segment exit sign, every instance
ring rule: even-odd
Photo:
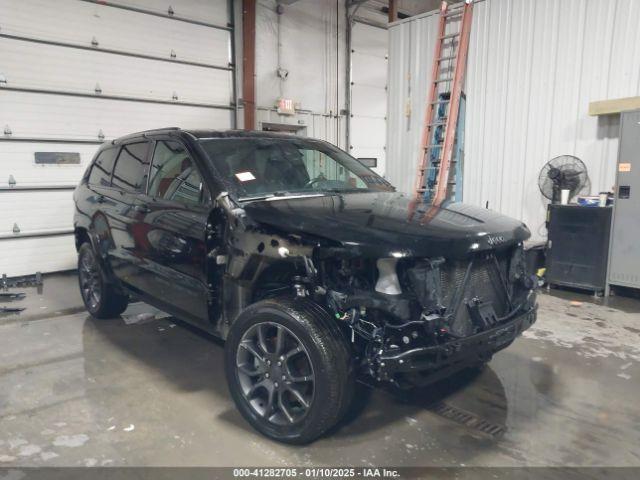
[[[295,105],[293,100],[289,99],[279,99],[277,105],[277,113],[285,115],[295,115]]]

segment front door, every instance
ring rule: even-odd
[[[147,294],[198,321],[206,323],[208,319],[205,230],[210,209],[210,198],[197,167],[182,144],[174,140],[157,140],[155,145],[151,163],[147,196],[138,197],[135,207],[136,218],[133,229],[136,252],[141,258],[141,264],[146,271]]]

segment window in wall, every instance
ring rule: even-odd
[[[158,198],[175,201],[189,205],[203,204],[209,196],[201,177],[193,161],[180,143],[171,141],[157,141],[151,167],[149,190],[149,195]]]
[[[110,148],[102,151],[98,156],[92,167],[88,181],[89,184],[99,186],[110,186],[111,182],[111,175],[118,150],[117,148]]]
[[[148,170],[148,163],[147,158],[148,142],[127,144],[123,146],[117,160],[112,179],[112,186],[125,190],[135,192],[145,192]]]

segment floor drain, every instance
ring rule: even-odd
[[[506,429],[503,425],[496,424],[488,421],[474,414],[442,402],[435,404],[431,409],[432,411],[442,417],[455,422],[466,427],[476,430],[494,437],[502,436]]]

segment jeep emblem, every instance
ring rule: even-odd
[[[487,239],[487,243],[492,246],[496,246],[501,244],[505,242],[505,240],[504,236],[499,235],[497,236],[489,236]]]

